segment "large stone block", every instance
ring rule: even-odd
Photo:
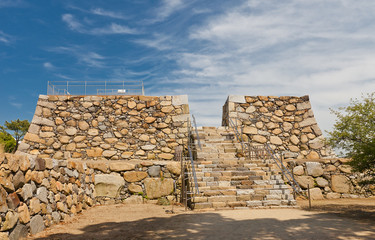
[[[130,171],[132,172],[128,172],[124,173],[124,179],[128,182],[137,182],[142,180],[146,178],[149,175],[145,172],[139,171]]]
[[[181,105],[188,104],[188,96],[186,95],[175,95],[177,96],[172,96],[172,105],[175,106],[179,106]]]
[[[308,185],[311,189],[314,185],[314,181],[313,177],[309,176],[295,176],[295,179],[300,186],[301,188],[306,189],[308,188]]]
[[[43,217],[39,215],[37,215],[33,217],[30,222],[30,232],[31,234],[35,234],[40,232],[44,230],[45,228],[44,222],[43,221]]]
[[[307,174],[311,176],[318,177],[322,175],[324,171],[320,163],[318,162],[306,162],[306,168]]]
[[[241,95],[229,95],[228,100],[228,102],[242,103],[246,103],[246,101],[245,96]]]
[[[311,189],[310,190],[310,196],[312,200],[321,200],[325,198],[323,196],[320,188],[313,188]]]
[[[121,162],[111,162],[110,164],[109,162],[109,167],[111,171],[119,172],[133,170],[135,169],[135,165],[131,163]]]
[[[349,193],[350,189],[350,187],[348,179],[343,175],[332,175],[331,180],[331,187],[334,192],[343,193]]]
[[[157,199],[157,198],[169,195],[174,191],[174,186],[173,179],[165,178],[167,179],[153,178],[148,178],[144,180],[144,184],[146,192],[147,197],[150,199]]]
[[[97,174],[96,173],[94,182],[95,186],[95,192],[96,196],[103,196],[110,197],[114,198],[118,196],[121,189],[125,184],[124,180],[121,176],[117,175],[101,174]]]

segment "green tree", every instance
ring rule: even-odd
[[[328,132],[329,135],[328,140],[331,145],[336,148],[341,150],[341,155],[353,159],[349,163],[353,168],[353,170],[364,173],[368,176],[362,183],[366,184],[375,183],[375,92],[365,95],[363,95],[361,99],[351,99],[349,106],[343,107],[338,110],[331,110],[332,113],[336,115],[337,119],[331,132]]]
[[[1,127],[3,133],[10,134],[14,137],[15,143],[16,141],[13,151],[14,152],[17,150],[19,142],[27,132],[30,125],[29,121],[27,120],[22,120],[16,119],[18,120],[10,121],[12,122],[5,121],[5,127]],[[11,131],[11,133],[7,132],[10,131]]]
[[[15,151],[16,143],[15,139],[9,134],[4,131],[0,131],[0,146],[1,144],[4,148],[4,151],[7,152],[13,152]]]

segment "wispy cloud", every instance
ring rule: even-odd
[[[154,34],[153,37],[149,38],[139,39],[134,40],[134,42],[135,42],[142,45],[162,51],[163,50],[173,49],[172,48],[173,44],[170,42],[173,41],[170,36],[162,34]]]
[[[350,97],[356,97],[365,92],[375,88],[375,57],[368,52],[375,47],[375,16],[371,14],[375,9],[375,3],[364,0],[354,2],[337,0],[329,1],[282,1],[272,0],[268,1],[248,0],[242,4],[228,9],[221,15],[212,15],[202,24],[191,27],[188,41],[170,38],[171,42],[183,41],[187,50],[170,50],[179,67],[168,77],[161,81],[173,82],[190,95],[190,101],[203,95],[212,99],[223,99],[220,103],[213,101],[219,107],[225,100],[225,96],[230,94],[253,95],[310,95],[317,116],[325,120],[320,123],[324,129],[329,129],[332,124],[332,118],[327,111],[330,107],[347,102]],[[221,110],[203,109],[201,104],[192,103],[191,110],[201,115],[210,115],[214,118],[220,119]],[[152,46],[152,41],[142,41],[146,45]],[[163,44],[154,44],[156,48]]]
[[[62,20],[66,23],[71,30],[81,33],[85,34],[96,35],[102,35],[123,34],[136,34],[139,32],[135,29],[133,29],[126,26],[114,23],[112,23],[106,26],[102,27],[95,27],[91,28],[81,23],[74,15],[70,14],[63,14],[62,16]]]
[[[152,23],[157,22],[163,21],[177,11],[182,9],[185,5],[186,4],[182,1],[184,0],[162,0],[161,6],[160,7],[156,9],[156,17],[152,20],[151,21]]]
[[[0,0],[0,8],[5,7],[17,7],[25,5],[25,2],[21,0]]]
[[[57,53],[64,54],[68,54],[76,58],[79,64],[85,65],[89,67],[104,68],[105,66],[104,60],[106,59],[105,57],[93,51],[91,51],[83,47],[77,46],[59,46],[61,47],[57,47],[47,48],[47,51],[55,52]]]
[[[120,19],[124,20],[128,19],[127,17],[120,13],[115,12],[107,10],[105,10],[101,8],[92,8],[90,11],[90,13],[101,16],[108,17],[116,19]]]
[[[7,44],[9,44],[11,41],[12,37],[10,35],[6,34],[0,30],[0,42]]]
[[[23,105],[23,104],[15,102],[10,102],[11,105],[19,109],[21,109]]]

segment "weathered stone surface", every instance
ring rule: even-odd
[[[32,215],[38,214],[40,212],[41,208],[39,199],[34,197],[30,201],[29,208],[31,216]]]
[[[24,136],[24,140],[32,142],[40,143],[44,144],[45,142],[45,140],[40,138],[39,137],[38,135],[30,133],[28,133]]]
[[[46,188],[45,187],[41,187],[37,189],[36,196],[39,200],[45,203],[48,203],[48,199],[47,198],[48,192]]]
[[[299,126],[302,128],[308,126],[310,126],[316,124],[316,122],[315,118],[311,117],[313,118],[308,118],[299,123]]]
[[[109,163],[109,169],[112,171],[118,172],[134,170],[135,169],[135,165],[131,163],[121,162],[113,162]]]
[[[9,240],[13,240],[26,239],[28,234],[28,230],[27,226],[26,226],[22,224],[17,224],[15,228],[12,231],[9,236]],[[2,239],[0,235],[0,239],[3,240],[3,237]]]
[[[305,171],[304,170],[303,166],[299,165],[301,166],[297,166],[293,168],[293,174],[295,175],[299,175],[297,176],[303,175]]]
[[[280,145],[284,144],[283,143],[281,139],[277,136],[271,136],[270,139],[271,144]]]
[[[160,177],[160,175],[161,167],[159,166],[151,166],[148,170],[148,172],[147,170],[149,176],[154,177]]]
[[[318,162],[306,162],[306,170],[307,174],[314,177],[318,177],[322,175],[324,171],[322,168],[321,164]]]
[[[89,129],[87,133],[92,136],[97,136],[99,133],[98,129],[90,128],[92,129]]]
[[[22,188],[22,187],[25,183],[26,182],[25,177],[22,171],[18,171],[13,177],[13,184],[16,190],[17,189]]]
[[[188,96],[186,95],[175,95],[177,96],[172,96],[172,105],[175,106],[179,106],[181,105],[188,104]]]
[[[125,204],[139,204],[143,203],[143,200],[142,196],[133,195],[126,199],[124,201]]]
[[[321,137],[318,137],[310,141],[309,140],[309,144],[310,148],[314,149],[318,149],[322,148],[325,144],[324,143],[325,140],[323,136],[319,136]]]
[[[30,221],[30,232],[31,234],[35,234],[40,232],[44,230],[45,228],[44,222],[43,221],[43,217],[39,215],[35,215]]]
[[[228,97],[228,101],[230,102],[241,103],[246,103],[245,96],[239,95],[229,95]]]
[[[46,164],[45,159],[41,158],[37,157],[39,158],[36,158],[35,163],[35,170],[38,171],[44,171],[46,168]]]
[[[313,188],[311,189],[310,190],[310,196],[312,200],[320,200],[324,199],[324,197],[322,193],[320,188]]]
[[[21,196],[24,201],[25,201],[33,196],[33,189],[31,184],[26,184],[22,187],[22,191],[20,193]]]
[[[258,132],[257,128],[253,127],[244,127],[243,129],[243,133],[246,134],[258,134]]]
[[[313,177],[309,176],[295,176],[295,178],[298,183],[303,189],[307,189],[308,187],[308,185],[311,189],[314,185],[314,181]]]
[[[20,201],[16,192],[10,194],[8,194],[7,199],[6,198],[7,204],[9,209],[16,209],[20,203]]]
[[[174,189],[173,180],[173,179],[166,178],[162,180],[159,178],[148,178],[144,180],[144,184],[147,196],[150,199],[156,199],[160,197],[166,196],[172,193]]]
[[[88,157],[98,157],[102,156],[103,150],[103,149],[96,147],[97,148],[87,149],[86,152]]]
[[[149,175],[145,172],[137,171],[132,171],[128,172],[125,172],[123,176],[124,176],[125,181],[133,183],[131,182],[137,182],[142,180],[146,178]]]
[[[175,175],[179,176],[181,173],[181,164],[178,162],[171,162],[167,164],[167,168],[169,172]]]
[[[316,182],[318,186],[323,188],[328,186],[329,184],[329,183],[325,178],[319,177],[317,179],[316,177]]]
[[[299,144],[300,140],[299,139],[296,135],[292,135],[290,138],[291,143],[295,145]]]
[[[19,221],[24,224],[27,224],[30,220],[30,215],[29,210],[26,204],[21,204],[23,205],[19,206],[18,211],[19,217]]]
[[[115,155],[116,153],[117,155],[117,151],[105,150],[102,154],[103,156],[109,158]]]
[[[259,143],[265,143],[267,142],[267,138],[263,137],[265,136],[258,135],[254,135],[253,137],[252,135],[252,140]]]
[[[59,211],[66,213],[68,212],[68,210],[67,205],[62,202],[57,202],[56,207]]]
[[[125,183],[124,179],[120,176],[116,175],[102,174],[96,174],[95,177],[95,192],[96,196],[98,196],[117,197],[121,189],[125,184]]]
[[[338,166],[338,168],[341,172],[349,174],[352,172],[352,167],[348,165],[342,165]]]
[[[68,136],[72,136],[76,134],[77,133],[77,129],[73,127],[69,127],[71,128],[67,128],[65,131],[65,132]]]
[[[5,217],[5,220],[2,225],[1,230],[1,231],[5,231],[13,228],[16,224],[18,220],[18,213],[12,211],[8,211]]]
[[[332,175],[331,178],[331,187],[334,192],[343,193],[349,193],[350,188],[349,183],[347,179],[344,175]]]
[[[126,158],[126,159],[131,157],[133,154],[133,152],[123,152],[121,155],[122,158]]]
[[[174,155],[173,154],[165,153],[161,153],[163,154],[159,154],[158,157],[163,159],[170,160],[174,158]]]
[[[145,145],[140,147],[142,148],[140,149],[147,151],[148,151],[152,150],[156,148],[156,145]]]
[[[6,203],[7,194],[6,190],[0,185],[0,212],[5,212],[8,210],[7,201]]]
[[[315,151],[311,151],[306,157],[308,159],[319,159],[320,158],[319,154]]]
[[[129,184],[128,189],[131,193],[142,193],[143,191],[142,187],[136,184],[132,183],[133,184]]]

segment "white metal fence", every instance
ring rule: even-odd
[[[144,95],[144,88],[143,81],[111,81],[106,81],[48,81],[47,92],[48,95]]]

